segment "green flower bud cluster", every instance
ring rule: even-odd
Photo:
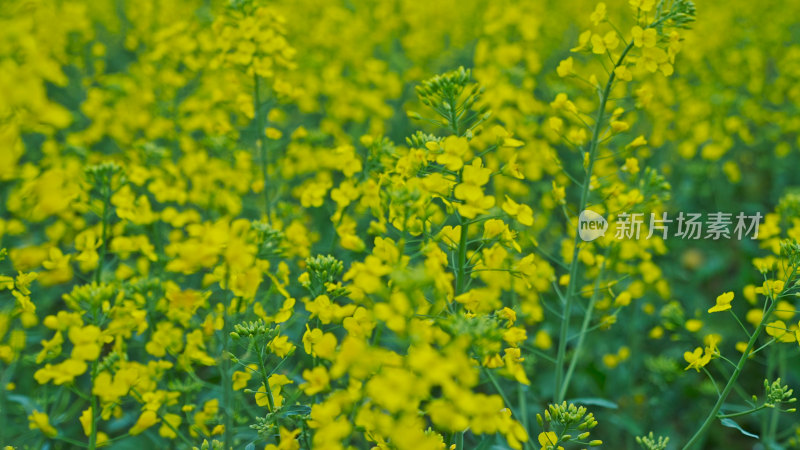
[[[283,252],[281,247],[285,240],[285,234],[279,230],[274,229],[269,223],[261,221],[257,221],[253,223],[253,228],[257,231],[258,255],[261,258],[267,258],[273,256],[280,256]]]
[[[234,330],[230,334],[232,338],[237,339],[244,337],[252,338],[261,336],[265,336],[270,339],[278,334],[280,330],[280,327],[271,328],[262,320],[260,319],[255,321],[244,322],[234,325]]]
[[[590,436],[590,430],[596,427],[598,423],[595,419],[593,414],[589,412],[585,407],[572,404],[565,401],[560,404],[550,404],[543,414],[537,414],[537,422],[547,435],[553,436],[557,436],[557,440],[556,444],[572,443],[580,445],[587,445],[592,447],[602,445],[602,441],[598,440],[586,441]],[[576,437],[570,432],[578,432]]]
[[[220,450],[224,449],[224,444],[216,440],[212,440],[210,443],[207,439],[204,439],[200,447],[193,447],[193,450]]]
[[[102,306],[113,298],[118,289],[114,284],[100,283],[94,283],[75,286],[70,293],[64,294],[63,298],[68,307],[77,311],[93,307]]]
[[[102,199],[107,200],[114,191],[112,184],[115,178],[118,174],[122,174],[122,167],[114,162],[105,162],[87,167],[84,171],[86,179],[90,186],[90,192],[95,192]],[[117,186],[125,183],[124,174],[119,177]]]
[[[441,139],[431,134],[425,133],[418,130],[410,136],[406,137],[406,142],[409,147],[418,148],[424,148],[428,142],[437,142],[441,141]],[[414,118],[421,119],[418,113]]]
[[[787,259],[791,269],[796,270],[800,265],[800,245],[797,241],[791,240],[785,240],[780,243],[780,251],[781,255]],[[793,284],[787,283],[787,290]],[[789,280],[790,282],[795,280]]]
[[[786,385],[781,385],[781,379],[779,378],[770,384],[766,378],[764,381],[764,386],[767,399],[765,405],[771,408],[779,405],[783,403],[794,403],[797,399],[792,397],[793,389],[791,389]],[[795,412],[794,407],[786,412]]]
[[[486,105],[473,109],[480,100],[484,90],[479,84],[470,84],[471,71],[460,66],[457,70],[435,76],[423,82],[415,88],[421,103],[429,107],[441,117],[442,121],[431,120],[435,123],[448,127],[458,136],[466,135],[470,137],[476,132],[476,128],[492,115]],[[419,113],[410,112],[409,117],[417,119],[424,119]]]
[[[669,437],[658,436],[656,440],[652,431],[646,436],[637,436],[636,441],[643,449],[648,450],[665,450],[669,442]]]
[[[663,15],[661,21],[671,27],[684,29],[688,29],[691,23],[695,21],[696,9],[694,3],[690,0],[675,0],[675,1],[660,3],[660,9]]]
[[[314,296],[325,294],[331,297],[337,297],[347,295],[347,290],[339,285],[339,279],[344,269],[344,265],[341,261],[330,255],[318,255],[306,259],[308,278],[302,284]]]

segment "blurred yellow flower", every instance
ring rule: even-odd
[[[716,304],[707,311],[710,313],[719,312],[731,309],[731,302],[734,297],[734,292],[730,291],[719,295],[716,299]]]

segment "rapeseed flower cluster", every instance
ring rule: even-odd
[[[92,2],[44,0],[9,4],[0,13],[0,443],[11,448],[87,448],[146,445],[168,448],[375,449],[559,449],[635,445],[663,449],[671,439],[634,435],[649,428],[696,449],[718,420],[733,431],[748,414],[761,414],[764,445],[797,445],[791,424],[793,370],[783,362],[796,355],[800,334],[796,308],[800,201],[795,193],[778,191],[768,180],[792,180],[786,169],[796,160],[799,49],[790,43],[797,7],[715,2],[696,7],[690,0],[631,0],[626,2],[384,1],[277,0]],[[576,227],[578,214],[587,208],[616,224],[628,213],[666,214],[677,206],[708,207],[710,197],[729,207],[737,195],[749,198],[767,184],[779,201],[767,209],[757,237],[735,254],[755,276],[708,280],[724,263],[683,242],[674,245],[661,233],[616,240],[612,229],[595,241],[583,242]],[[751,368],[763,361],[764,398],[735,409],[728,396],[752,390]],[[692,409],[689,421],[667,428],[665,420],[706,394],[717,402]],[[771,17],[779,26],[755,32],[740,26],[746,17]],[[739,187],[739,194],[721,194],[702,187],[708,178]],[[661,391],[674,384],[674,398],[662,400]],[[749,148],[768,148],[756,158]]]

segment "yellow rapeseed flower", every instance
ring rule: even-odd
[[[712,307],[707,311],[710,313],[719,312],[731,309],[731,302],[734,297],[734,293],[731,291],[729,291],[719,295],[716,299],[716,305]]]

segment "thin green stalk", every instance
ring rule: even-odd
[[[767,365],[766,368],[765,375],[767,379],[772,379],[774,374],[775,366],[775,348],[773,347],[767,349],[766,354],[766,361]],[[765,440],[768,433],[770,415],[764,414],[761,418],[761,435],[765,437]],[[761,348],[754,350],[754,353],[758,352]],[[768,344],[763,344],[762,348],[766,346]]]
[[[757,339],[766,326],[768,319],[778,303],[772,300],[769,307],[763,316],[761,321],[749,340],[746,348],[742,354],[736,367],[717,401],[701,426],[683,448],[683,450],[688,450],[697,444],[717,418],[718,413],[734,386],[742,370],[748,359]],[[794,267],[788,279],[789,282],[794,279],[798,267]]]
[[[231,435],[233,422],[232,399],[232,383],[230,377],[230,359],[228,341],[229,332],[228,321],[226,319],[222,336],[223,342],[223,363],[221,369],[221,381],[223,393],[223,400],[225,407],[225,413],[224,417],[225,427],[225,432],[224,437],[226,450],[232,448],[232,437]]]
[[[0,376],[0,420],[3,423],[11,423],[7,420],[6,413],[7,409],[5,404],[6,388],[11,378],[15,364],[13,361],[5,370],[1,370],[2,376]],[[0,442],[6,442],[5,437],[5,427],[0,427]]]
[[[224,418],[225,434],[224,432],[225,449],[228,450],[232,448],[233,444],[232,434],[233,426],[233,389],[231,377],[231,364],[229,343],[231,329],[230,325],[233,321],[233,317],[225,317],[223,325],[222,341],[223,349],[221,371],[221,378],[220,382],[223,396],[224,409],[225,413]],[[231,285],[230,268],[226,266],[226,287],[230,289]],[[226,310],[230,305],[233,297],[232,293],[227,295]]]
[[[578,255],[581,243],[579,235],[576,229],[574,241],[574,248],[569,273],[569,281],[566,293],[558,343],[555,383],[556,404],[562,402],[569,386],[564,383],[564,369],[569,321],[577,286],[578,260]],[[605,111],[612,85],[615,79],[615,72],[612,70],[600,98],[600,105],[589,148],[589,159],[581,192],[578,211],[583,211],[586,207],[588,200],[589,188],[599,140],[605,117]],[[619,66],[633,46],[632,42],[627,45],[618,59],[614,68]]]
[[[99,284],[102,279],[103,265],[105,260],[107,248],[107,233],[110,207],[111,187],[110,175],[102,187],[103,201],[103,209],[101,217],[101,240],[100,255],[97,267],[95,271],[95,282]],[[97,432],[98,410],[97,398],[93,393],[94,382],[97,375],[98,360],[92,362],[90,374],[90,407],[91,411],[90,430],[88,448],[94,450],[97,445]],[[92,308],[92,316],[93,320],[97,320],[97,305]]]
[[[731,418],[738,417],[751,414],[759,411],[765,408],[767,408],[766,404],[761,405],[761,406],[744,411],[728,414],[720,414],[716,417],[721,419],[725,418]]]
[[[518,397],[519,407],[522,424],[524,428],[526,433],[531,434],[530,432],[527,408],[527,402],[525,388],[522,383],[518,383]]]
[[[595,281],[594,290],[590,298],[589,303],[585,312],[580,332],[578,336],[578,340],[566,373],[562,387],[562,392],[559,393],[562,400],[566,395],[566,390],[569,385],[570,381],[575,369],[583,342],[593,315],[593,310],[597,297],[599,286],[605,270],[606,259],[609,252],[610,245],[604,253],[604,258]]]
[[[97,397],[91,392],[91,398],[90,403],[91,411],[90,432],[88,448],[93,450],[96,449],[97,439]],[[94,382],[96,376],[97,366],[97,361],[93,361],[91,369],[91,378],[90,383],[93,388]]]
[[[87,445],[72,439],[66,437],[60,436],[55,436],[54,439],[64,442],[76,447],[81,448],[87,448]]]
[[[530,424],[527,403],[527,393],[528,387],[519,382],[517,385],[517,398],[519,405],[520,418],[525,431],[530,437],[532,434],[530,428]],[[515,289],[514,277],[511,277],[509,289],[511,297],[511,303],[516,310],[519,310],[519,302],[517,297],[517,293]]]
[[[505,405],[507,405],[511,411],[513,416],[522,417],[523,415],[517,411],[512,406],[512,404],[509,399],[505,392],[502,388],[497,380],[492,373],[490,369],[484,368],[484,371],[492,384],[502,399]],[[523,448],[526,449],[532,448],[532,445],[530,441],[523,442]],[[525,432],[530,434],[526,426]],[[521,402],[521,405],[524,405],[524,402]]]
[[[310,433],[307,427],[306,422],[305,420],[304,420],[300,422],[301,424],[302,432],[301,436],[303,436],[306,443],[306,448],[310,449],[312,448],[310,439],[309,437]]]
[[[263,383],[267,396],[269,412],[271,413],[275,411],[274,398],[269,385],[269,376],[267,372],[262,350],[257,348],[256,351],[259,361],[259,367],[263,379]]]
[[[254,73],[254,116],[257,128],[256,133],[256,143],[260,156],[262,176],[264,184],[263,188],[265,213],[268,219],[270,217],[271,209],[269,191],[268,158],[267,147],[264,142],[265,125],[263,122],[263,116],[260,112],[261,107],[260,88],[260,80],[257,74]]]
[[[765,440],[768,446],[776,445],[776,437],[779,420],[779,414],[781,411],[779,407],[774,407],[770,414],[769,425],[766,435]],[[778,346],[777,350],[778,352],[777,358],[778,360],[778,364],[777,377],[784,379],[786,374],[785,367],[785,355],[784,346]]]
[[[119,441],[131,437],[130,433],[125,433],[125,434],[117,436],[113,438],[108,439],[106,442],[110,444],[111,443]],[[161,419],[161,415],[157,416]],[[165,422],[165,425],[169,425],[169,424]]]
[[[691,449],[694,445],[698,443],[701,438],[716,419],[717,415],[728,395],[731,391],[747,360],[750,352],[754,345],[756,340],[764,328],[766,323],[763,319],[751,337],[746,348],[741,357],[732,375],[711,411],[701,426],[683,448],[683,450]],[[768,313],[772,313],[772,308],[769,308]]]
[[[706,367],[702,367],[703,372],[706,374],[713,386],[719,397],[721,394],[719,390],[718,386],[714,378],[710,372]]]
[[[459,215],[460,227],[460,235],[456,260],[456,277],[455,296],[459,295],[463,293],[466,287],[466,282],[467,270],[466,272],[467,260],[466,255],[468,239],[468,230],[470,222]],[[461,136],[459,128],[458,117],[455,110],[457,98],[451,95],[447,102],[450,106],[449,115],[448,119],[450,127],[454,135]],[[462,181],[462,172],[457,173],[457,179],[459,183]]]
[[[492,374],[490,369],[485,369],[485,372],[490,381],[497,391],[503,400],[505,404],[511,406],[511,403],[504,391],[496,379]]]
[[[729,311],[736,321],[740,326],[747,336],[750,337],[749,331],[747,329],[737,316],[731,308]]]
[[[458,117],[456,114],[456,105],[457,99],[454,95],[450,95],[448,101],[449,106],[450,104],[449,115],[449,120],[451,129],[456,136],[461,136],[459,130]]]
[[[467,273],[466,272],[466,256],[467,244],[468,222],[461,220],[460,239],[457,252],[456,271],[456,285],[455,294],[456,296],[461,294],[465,291]]]
[[[102,275],[103,265],[106,257],[107,249],[108,219],[108,215],[111,193],[110,185],[111,181],[109,178],[108,185],[102,187],[103,199],[103,209],[101,217],[101,244],[98,265],[95,271],[95,282],[99,284],[102,279]]]
[[[193,445],[192,441],[183,434],[178,428],[174,426],[168,421],[165,418],[160,412],[156,411],[158,417],[162,423],[175,433],[178,438],[191,448]],[[136,400],[140,402],[140,403],[144,403],[141,395],[135,388],[131,388],[131,392]],[[121,438],[123,436],[120,436],[110,440],[111,441],[115,441]]]
[[[172,432],[176,434],[177,437],[187,445],[193,447],[193,443],[179,430],[163,417],[159,413],[159,417],[164,425],[166,425]]]

